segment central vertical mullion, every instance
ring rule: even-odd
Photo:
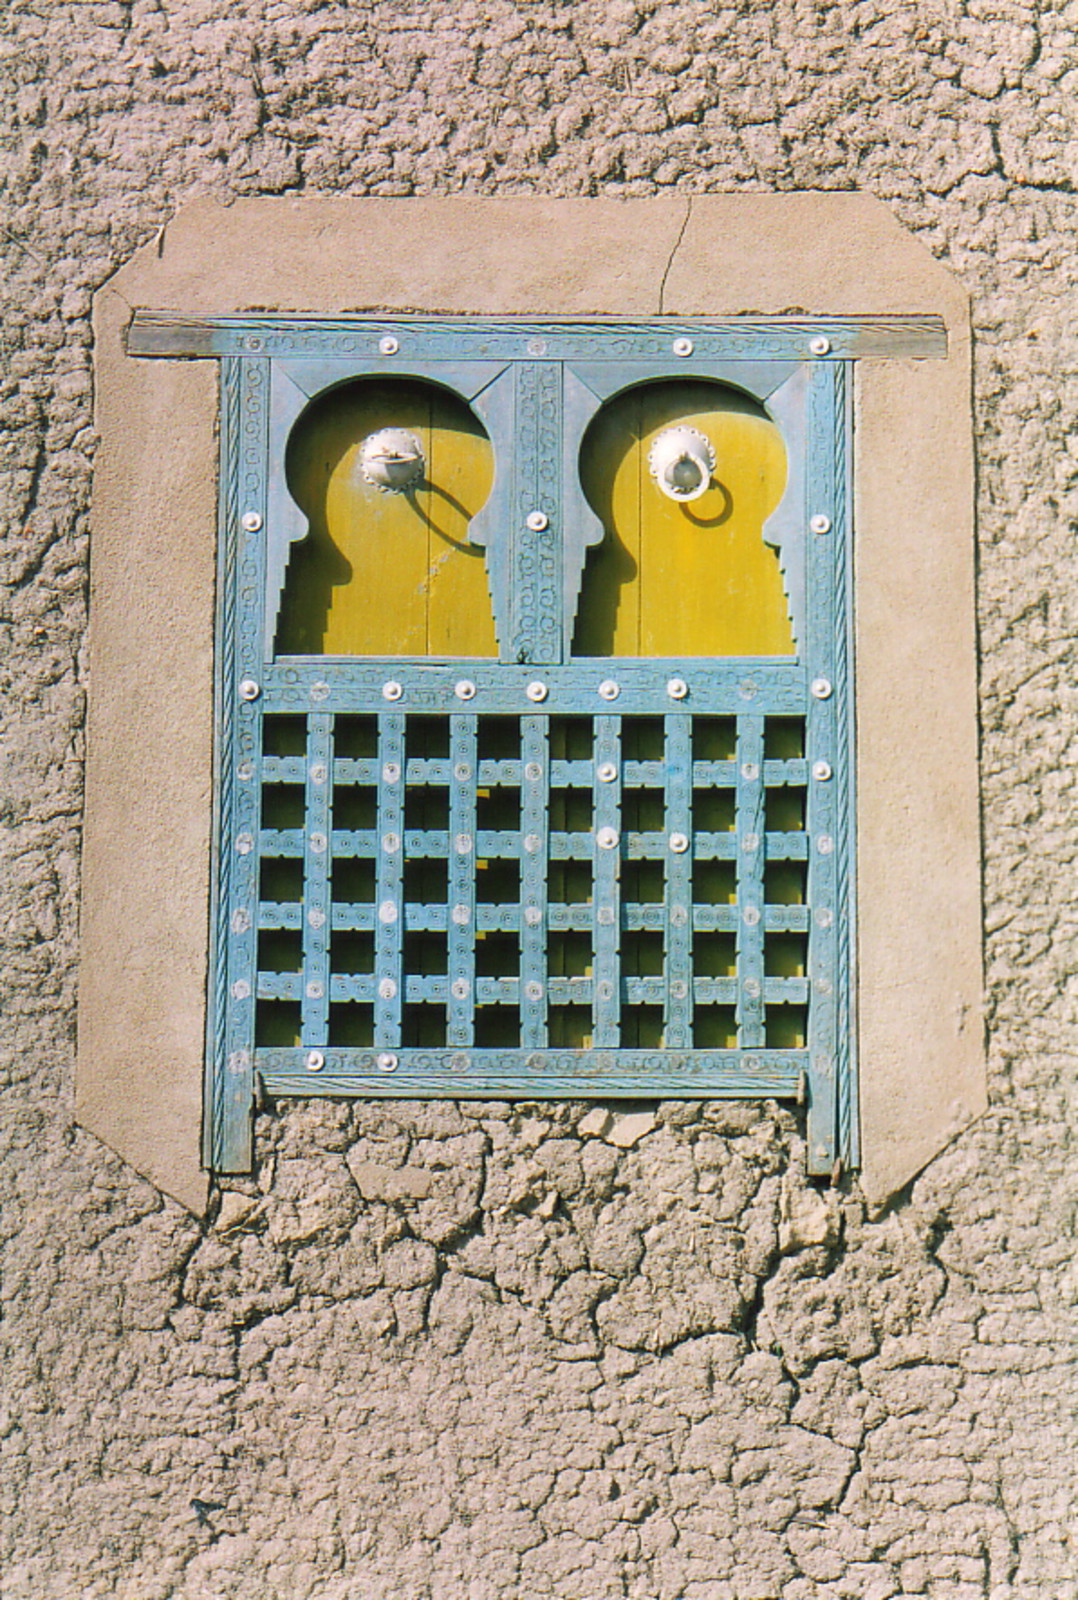
[[[621,757],[621,717],[612,715],[595,717],[593,777],[594,852],[593,999],[593,1043],[596,1048],[620,1045],[621,980],[620,959],[620,909],[622,776]]]
[[[561,465],[563,396],[562,363],[550,360],[519,361],[515,374],[515,512],[511,533],[513,554],[510,598],[511,660],[522,663],[559,663],[564,654],[562,550],[563,546]]]
[[[765,1044],[764,993],[764,885],[763,880],[765,812],[764,765],[764,719],[759,716],[740,715],[737,720],[737,772],[735,832],[737,855],[737,1027],[739,1048],[761,1047]]]
[[[376,1047],[399,1046],[401,1041],[403,929],[404,921],[403,888],[403,806],[405,763],[405,716],[400,713],[381,713],[378,720],[378,769],[376,845],[377,853],[377,909],[375,943],[374,1039]]]
[[[691,1044],[693,1008],[692,969],[692,721],[687,714],[668,713],[665,717],[664,762],[664,807],[666,844],[665,881],[664,1017],[663,1037],[665,1048],[683,1049]]]
[[[521,908],[519,1005],[522,1048],[534,1049],[547,1045],[548,913],[549,799],[549,725],[546,716],[526,715],[521,718]]]
[[[447,1042],[451,1046],[470,1046],[474,1041],[475,944],[477,788],[477,721],[475,716],[455,715],[450,717],[450,788],[449,801]]]
[[[332,834],[331,804],[333,763],[333,716],[325,712],[309,715],[306,748],[303,919],[303,976],[301,1022],[301,1042],[304,1047],[324,1046],[328,1038],[330,991],[330,969]]]

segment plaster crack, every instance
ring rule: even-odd
[[[675,259],[683,241],[692,214],[693,204],[693,199],[690,195],[687,200],[685,213],[678,233],[670,252],[660,281],[658,303],[658,314],[664,314],[666,285]]]

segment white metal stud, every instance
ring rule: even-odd
[[[526,520],[526,524],[529,529],[534,532],[540,532],[545,530],[549,524],[549,519],[543,511],[536,510],[528,514]]]
[[[528,684],[525,691],[528,699],[535,703],[541,703],[547,698],[548,692],[547,686],[544,682],[536,680]]]
[[[254,533],[259,531],[263,525],[263,518],[259,512],[252,510],[243,514],[241,521],[241,525],[244,530],[249,533]]]

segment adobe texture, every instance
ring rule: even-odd
[[[1074,907],[1077,589],[1070,559],[1078,513],[1078,370],[1073,332],[1077,77],[1073,15],[1052,4],[698,4],[386,3],[12,0],[3,20],[7,203],[5,212],[3,741],[6,860],[2,883],[6,1375],[13,1402],[4,1423],[4,1600],[397,1600],[772,1600],[816,1599],[1066,1600],[1078,1593],[1073,1527],[1074,1065],[1078,1035]],[[652,1129],[586,1124],[584,1107],[314,1106],[261,1117],[259,1179],[229,1184],[203,1227],[71,1123],[87,526],[92,460],[89,295],[188,198],[274,192],[676,194],[742,188],[862,188],[880,197],[971,290],[976,338],[984,813],[993,1109],[874,1219],[855,1197],[807,1187],[796,1118],[770,1108],[660,1106]]]

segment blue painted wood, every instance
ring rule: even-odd
[[[692,778],[692,720],[686,713],[668,713],[665,718],[664,844],[666,924],[662,991],[664,1044],[668,1048],[682,1049],[691,1045],[694,1002],[692,970],[692,885],[693,859]]]
[[[449,787],[449,831],[447,987],[447,1042],[452,1046],[465,1046],[474,1043],[476,858],[478,853],[476,819],[477,722],[474,716],[455,715],[450,718],[451,781]]]
[[[380,342],[388,336],[398,340],[399,348],[386,370],[417,357],[442,360],[520,360],[543,357],[552,361],[629,360],[669,368],[672,340],[682,334],[694,340],[693,356],[677,361],[680,375],[692,375],[695,363],[705,360],[805,360],[811,340],[824,335],[830,343],[829,359],[866,359],[874,356],[945,357],[948,337],[943,319],[932,315],[844,317],[740,317],[727,319],[663,318],[641,323],[620,318],[568,319],[502,318],[498,319],[358,316],[324,318],[279,315],[191,318],[167,311],[138,310],[127,329],[126,348],[131,355],[261,356],[317,358],[378,359]]]
[[[461,662],[318,658],[283,658],[265,673],[263,702],[267,711],[297,713],[323,708],[332,691],[334,710],[350,714],[375,713],[386,708],[385,685],[398,684],[401,693],[393,702],[399,710],[430,714],[461,709],[455,686],[461,675]],[[770,658],[731,658],[724,660],[673,657],[664,659],[618,660],[619,712],[623,715],[650,715],[673,708],[666,688],[671,679],[682,678],[690,685],[684,708],[696,714],[727,714],[736,709],[751,709],[763,714],[797,714],[803,712],[807,682],[803,663]],[[610,704],[599,694],[599,686],[610,674],[606,661],[581,661],[540,667],[469,660],[466,673],[477,689],[470,708],[477,714],[521,715],[536,709],[527,689],[537,680],[545,686],[544,714],[563,715],[607,712]]]
[[[549,757],[548,718],[532,714],[521,719],[522,782],[521,793],[521,887],[520,974],[521,978],[520,1021],[521,1047],[528,1050],[543,1046],[547,1043],[547,906],[548,892],[547,873],[549,822]]]
[[[594,758],[591,780],[593,807],[593,906],[585,908],[593,936],[592,1042],[597,1049],[619,1045],[621,1037],[621,1010],[622,980],[620,959],[622,919],[621,892],[622,829],[621,814],[622,793],[621,716],[611,715],[594,718]],[[555,770],[570,763],[554,763]]]
[[[317,712],[308,718],[305,798],[307,823],[304,838],[302,1044],[310,1048],[323,1048],[328,1042],[330,986],[332,831],[333,715]]]
[[[621,1048],[616,1050],[442,1051],[402,1049],[393,1068],[378,1069],[376,1053],[338,1049],[327,1052],[325,1071],[318,1076],[318,1093],[337,1096],[429,1096],[432,1092],[459,1097],[498,1097],[506,1093],[534,1099],[592,1096],[606,1099],[678,1096],[701,1097],[796,1096],[807,1061],[807,1051],[759,1051],[749,1059],[735,1051],[644,1051]],[[309,1095],[313,1089],[299,1050],[260,1050],[255,1060],[268,1092],[273,1095]]]
[[[833,776],[811,781],[807,814],[808,868],[808,897],[813,923],[809,954],[809,974],[812,986],[808,1039],[810,1056],[807,1143],[809,1172],[825,1173],[836,1159],[837,1115],[837,926],[840,916],[835,883],[837,809],[840,784],[833,773],[839,757],[835,691],[835,631],[838,606],[834,587],[836,542],[834,524],[837,477],[833,451],[836,426],[835,368],[818,362],[809,376],[809,460],[806,519],[822,514],[830,519],[831,531],[810,538],[808,567],[811,602],[806,653],[811,681],[828,692],[808,695],[807,744],[810,763],[826,762]]]
[[[362,340],[376,324],[325,330],[326,347],[292,354],[287,372],[261,350],[223,367],[217,692],[218,806],[205,1158],[221,1170],[242,1170],[250,1160],[250,1111],[256,1068],[272,1093],[610,1095],[795,1093],[806,1078],[810,1171],[856,1156],[853,966],[851,580],[845,373],[834,338],[829,359],[804,364],[799,341],[810,324],[716,330],[697,340],[695,366],[671,361],[668,324],[640,343],[631,327],[559,328],[547,345],[517,324],[492,335],[466,360],[461,328],[436,325],[424,346],[416,324],[392,324],[417,339],[404,364],[353,347],[343,367],[333,341]],[[493,375],[471,398],[496,446],[495,490],[471,532],[485,546],[503,661],[468,662],[477,693],[462,713],[459,661],[265,658],[287,520],[270,428],[283,439],[304,394],[358,370],[434,374],[444,356],[460,393]],[[608,391],[661,374],[708,375],[707,362],[767,399],[805,473],[793,472],[779,518],[770,525],[798,622],[800,658],[618,661],[617,715],[598,689],[610,672],[606,660],[566,660],[579,566],[596,525],[580,504],[575,436]],[[590,1052],[549,1048],[548,1005],[591,1007],[594,1047]],[[740,1031],[736,1051],[693,1048],[694,1006],[734,1006]],[[692,718],[707,715],[737,718],[737,760],[693,759]],[[736,935],[736,978],[693,975],[692,936],[711,932]],[[736,862],[737,904],[692,903],[692,862]],[[475,978],[476,933],[506,933],[520,940],[520,973]],[[623,1006],[662,1006],[666,1047],[653,1052],[621,1047]],[[764,862],[808,862],[808,905],[767,905]],[[591,976],[549,976],[549,932],[589,935],[594,959]],[[260,827],[261,784],[304,785],[304,825]],[[331,1046],[328,1007],[350,1003],[374,1012],[373,1048]],[[497,1050],[475,1048],[475,1007],[519,1008],[519,1044]],[[477,829],[476,788],[520,789],[521,829]],[[766,976],[765,937],[808,935],[808,979]],[[269,1007],[296,1006],[303,1021],[296,1049],[274,1048],[255,1035],[257,999]],[[329,805],[333,782],[377,791],[374,826],[335,826]],[[592,791],[591,831],[549,830],[550,787]],[[619,904],[622,862],[662,862],[663,903]],[[664,718],[664,759],[621,759],[624,717]],[[771,1008],[808,1005],[809,1047],[778,1052],[766,1046]],[[766,787],[808,788],[806,830],[766,828]],[[726,788],[736,802],[734,830],[692,830],[692,791]],[[621,971],[622,934],[663,934],[664,972],[640,977]],[[404,1045],[403,1005],[446,1008],[445,1048]],[[448,792],[448,818],[437,826],[404,826],[404,784]],[[476,860],[520,866],[520,896],[476,904]],[[303,972],[259,970],[258,933],[300,935]],[[663,792],[663,829],[624,827],[622,785]],[[806,757],[782,759],[764,749],[768,718],[807,718]],[[552,866],[573,861],[592,865],[592,902],[551,901]],[[550,757],[549,718],[589,718],[591,753]],[[351,714],[375,719],[376,752],[334,754],[333,723]],[[302,749],[260,757],[263,718],[302,718],[307,737]],[[332,933],[373,935],[373,971],[334,971]],[[446,972],[405,971],[405,932],[444,938]],[[520,754],[478,756],[478,734],[491,714],[519,723]],[[446,872],[445,894],[404,899],[405,860]],[[445,720],[448,750],[409,749],[414,716]],[[274,884],[299,871],[302,898],[275,898]],[[247,328],[244,338],[293,340],[296,330]],[[607,827],[620,835],[617,849],[599,850],[595,835]],[[689,683],[688,698],[674,701],[666,686],[676,677]],[[807,533],[810,517],[827,514],[827,534]],[[543,511],[548,526],[528,531],[527,511]],[[691,848],[671,852],[670,834],[682,832]],[[244,511],[260,514],[263,527],[243,528]],[[609,762],[618,776],[608,785],[596,773]],[[334,897],[333,859],[346,869]]]
[[[764,719],[757,716],[740,716],[737,727],[736,847],[738,928],[736,953],[738,994],[737,1012],[738,1044],[743,1048],[759,1048],[765,1044],[764,982],[764,873],[765,847],[763,762],[764,758]]]
[[[376,886],[374,1035],[376,1045],[390,1050],[400,1045],[402,1028],[403,886],[403,848],[405,732],[405,717],[399,713],[383,712],[378,721],[378,755],[380,766],[377,794],[377,857]]]

